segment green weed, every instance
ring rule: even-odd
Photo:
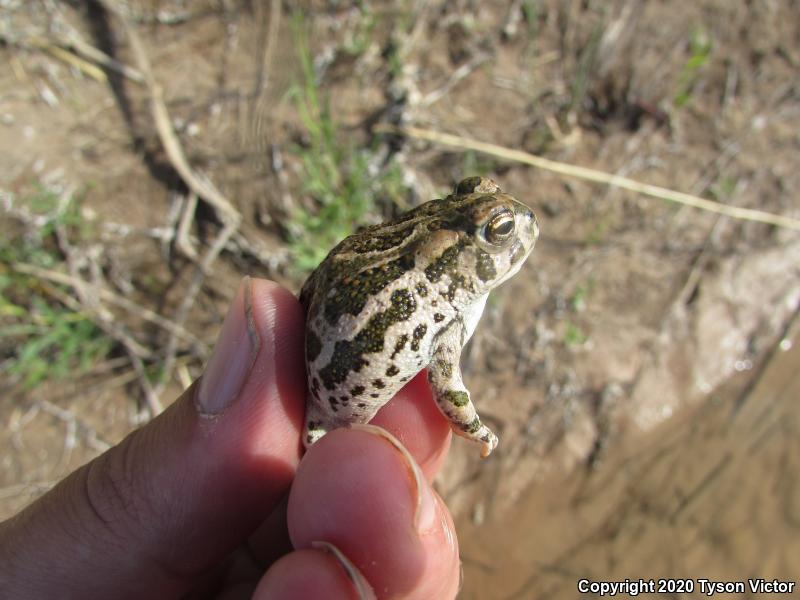
[[[586,335],[579,326],[571,321],[567,321],[564,334],[564,342],[569,346],[579,346],[584,344],[588,339]]]
[[[604,243],[607,237],[609,231],[612,225],[612,221],[610,217],[604,216],[595,221],[587,235],[586,239],[586,243],[590,245],[599,245]]]
[[[85,236],[88,231],[88,224],[80,215],[77,202],[72,199],[58,209],[59,199],[54,195],[43,191],[25,200],[25,205],[33,213],[41,217],[35,228],[25,229],[21,228],[0,239],[0,373],[6,373],[29,389],[46,380],[58,380],[85,373],[99,360],[106,356],[114,342],[84,314],[69,309],[53,298],[48,289],[68,295],[70,291],[61,285],[44,286],[37,278],[15,271],[15,265],[22,263],[48,269],[56,268],[62,260],[53,239],[55,227],[62,227],[69,236]]]
[[[594,281],[590,279],[588,282],[578,285],[569,300],[569,304],[573,312],[581,312],[585,310],[587,301],[594,288]]]
[[[699,78],[701,70],[708,62],[710,58],[712,46],[711,39],[701,28],[696,28],[692,34],[689,41],[690,57],[684,65],[678,78],[677,90],[673,98],[673,102],[675,107],[679,108],[687,104],[691,98],[693,90]]]
[[[605,21],[595,26],[587,43],[582,50],[579,57],[577,66],[570,90],[570,103],[568,109],[568,115],[576,112],[583,103],[586,96],[591,74],[594,70],[597,58],[597,53],[605,25]]]
[[[720,175],[714,183],[710,187],[708,191],[712,198],[720,202],[724,202],[728,201],[738,185],[738,179],[734,177],[726,175]]]
[[[540,3],[538,0],[523,0],[522,5],[523,16],[527,25],[527,42],[530,44],[539,36],[539,16],[541,12]]]
[[[461,168],[461,173],[489,174],[496,171],[500,165],[500,161],[496,160],[489,156],[472,150],[468,150],[463,153]]]
[[[316,267],[339,241],[356,230],[375,210],[377,198],[402,194],[403,189],[399,167],[392,165],[380,168],[375,165],[374,154],[370,149],[358,149],[348,143],[341,141],[337,125],[331,113],[329,100],[321,93],[317,81],[304,23],[301,16],[295,16],[293,23],[295,42],[301,65],[302,81],[293,88],[291,95],[298,109],[302,125],[309,143],[292,149],[302,162],[303,172],[303,192],[311,197],[314,207],[311,211],[298,207],[290,215],[287,225],[290,249],[294,259],[294,267],[301,272],[306,272]]]
[[[586,311],[587,303],[592,293],[595,284],[593,280],[589,280],[576,286],[572,294],[568,300],[568,305],[571,313],[576,314]],[[586,343],[588,339],[587,335],[580,326],[570,319],[566,319],[563,337],[564,343],[568,346],[580,346]]]
[[[356,3],[359,11],[359,15],[354,27],[348,34],[343,44],[343,51],[353,56],[358,56],[364,53],[368,48],[372,40],[376,24],[376,19],[372,8],[368,2],[361,0]]]

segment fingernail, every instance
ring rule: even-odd
[[[329,542],[319,541],[312,541],[311,546],[327,553],[334,557],[339,563],[351,581],[358,595],[359,600],[373,600],[376,598],[375,594],[367,580],[350,560],[335,546]]]
[[[202,378],[199,390],[196,398],[199,412],[206,415],[218,415],[235,401],[256,359],[261,343],[255,324],[252,307],[252,280],[246,276],[241,283],[224,322],[213,351]]]
[[[416,507],[414,517],[414,526],[419,534],[426,534],[439,528],[439,521],[435,498],[432,491],[418,465],[406,448],[400,441],[387,431],[379,427],[366,424],[352,424],[350,428],[364,431],[378,436],[387,441],[398,451],[406,464],[412,476],[415,486]]]

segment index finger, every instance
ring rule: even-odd
[[[388,431],[403,444],[416,461],[429,481],[433,479],[441,467],[449,449],[452,437],[451,429],[448,421],[441,413],[437,407],[423,370],[403,387],[390,402],[383,406],[370,423]]]

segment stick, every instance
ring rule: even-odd
[[[81,279],[76,279],[71,276],[61,272],[42,268],[31,264],[16,262],[11,266],[15,271],[59,284],[67,285],[76,288],[83,288],[87,294],[97,296],[101,299],[135,314],[144,320],[164,329],[173,335],[197,347],[203,352],[207,353],[207,346],[195,336],[180,326],[154,312],[104,288],[100,288]]]
[[[571,165],[537,156],[529,153],[454,135],[412,126],[396,127],[386,125],[379,129],[401,134],[414,138],[464,149],[468,149],[562,174],[637,192],[645,195],[738,219],[764,223],[793,230],[800,231],[800,220],[759,210],[729,206],[696,196],[653,185],[641,183],[629,178],[589,168]]]
[[[166,105],[163,99],[163,90],[155,79],[149,59],[145,51],[144,46],[135,29],[130,25],[122,12],[112,0],[100,0],[101,4],[120,21],[130,41],[131,48],[150,95],[151,110],[159,137],[171,163],[189,189],[216,209],[221,220],[225,222],[231,221],[237,224],[241,221],[241,215],[227,199],[211,182],[191,168],[179,140],[174,132]]]
[[[178,325],[182,325],[186,320],[206,277],[210,271],[212,265],[238,227],[236,223],[230,222],[225,224],[222,231],[217,237],[213,244],[206,252],[202,259],[196,267],[194,275],[185,293],[184,298],[177,310],[174,319]],[[166,343],[165,356],[161,378],[155,389],[156,393],[160,395],[166,384],[170,380],[176,359],[177,349],[177,338],[173,333]]]

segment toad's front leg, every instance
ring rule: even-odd
[[[432,360],[428,367],[428,379],[440,410],[448,419],[454,432],[461,436],[483,444],[481,456],[486,458],[498,444],[498,439],[490,429],[482,423],[470,398],[469,392],[463,384],[459,361],[464,337],[466,332],[464,322],[457,318],[436,337]]]

